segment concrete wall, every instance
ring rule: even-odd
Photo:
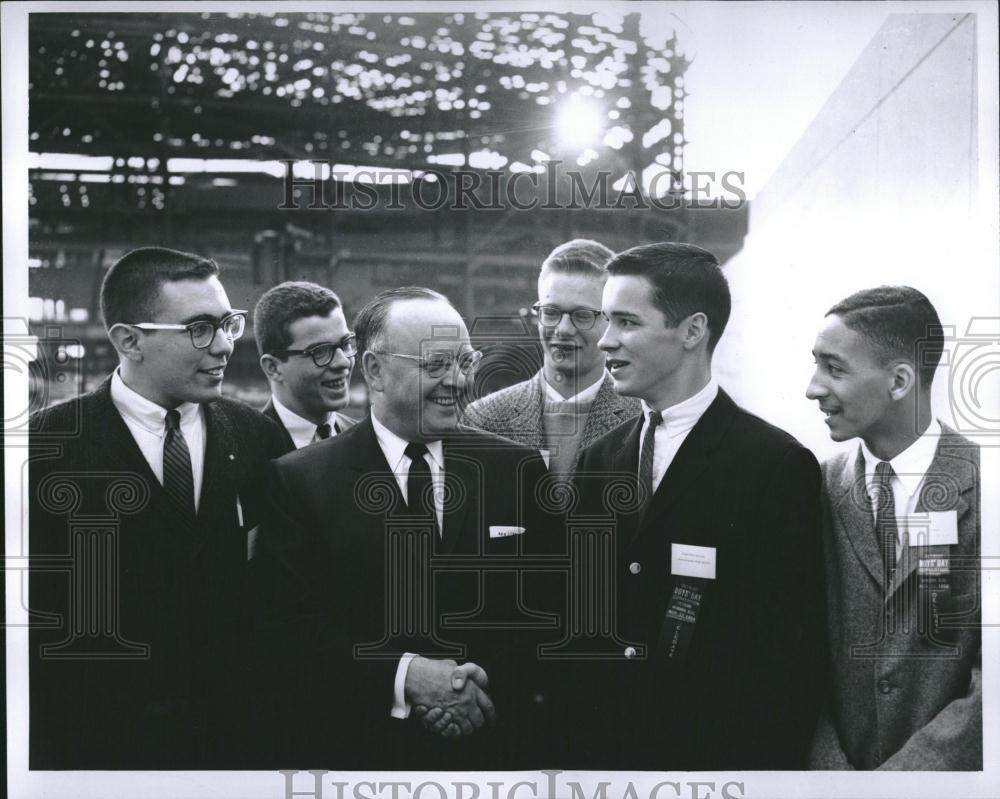
[[[822,457],[834,452],[818,409],[803,396],[813,368],[810,350],[826,309],[857,289],[888,283],[907,283],[926,293],[959,338],[966,337],[972,317],[1000,317],[995,228],[995,111],[980,111],[978,54],[983,33],[975,13],[891,15],[750,207],[749,233],[743,249],[725,267],[734,294],[734,314],[715,358],[720,381],[747,407],[793,433]],[[956,407],[948,384],[966,379],[942,369],[935,380],[935,411],[940,418],[969,427],[969,409]],[[1000,335],[995,321],[980,324],[996,342]],[[959,404],[980,403],[966,391]],[[979,163],[979,152],[990,154],[985,165]],[[996,379],[981,390],[996,390]]]

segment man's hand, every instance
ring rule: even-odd
[[[405,689],[406,698],[413,706],[414,713],[420,718],[424,727],[445,737],[457,737],[471,734],[486,723],[492,725],[496,722],[493,704],[485,690],[488,686],[488,678],[485,671],[473,662],[457,666],[452,660],[432,660],[416,656],[411,663],[407,675]]]

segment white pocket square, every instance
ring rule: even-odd
[[[525,532],[525,528],[516,526],[495,526],[491,525],[489,528],[489,534],[491,539],[500,538],[523,534]]]

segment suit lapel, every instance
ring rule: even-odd
[[[545,394],[542,381],[544,380],[541,370],[528,383],[527,390],[515,409],[514,422],[514,427],[523,437],[531,440],[528,446],[541,449],[545,446],[542,417]]]
[[[645,532],[647,519],[651,522],[661,518],[679,498],[688,495],[687,490],[701,475],[709,464],[712,450],[716,448],[731,424],[736,412],[736,405],[721,388],[718,395],[688,434],[664,475],[645,512],[639,528]],[[638,440],[635,447],[638,451]]]
[[[859,446],[853,462],[848,459],[836,485],[832,487],[831,504],[841,523],[842,528],[858,558],[875,581],[884,591],[885,585],[881,555],[878,546],[873,515],[865,481],[864,458]]]
[[[360,526],[365,527],[371,525],[378,526],[378,535],[384,535],[384,522],[392,515],[403,511],[405,507],[403,497],[391,468],[378,442],[370,415],[349,431],[353,441],[348,454],[348,467],[351,472],[351,482],[357,495],[359,482],[367,477],[375,478],[379,482],[361,493],[365,496],[377,497],[384,489],[390,491],[393,498],[391,504],[378,502],[380,506],[388,504],[388,508],[380,518],[373,513],[365,511],[359,502],[354,502],[346,512],[353,512],[360,520]],[[328,442],[320,442],[312,446],[325,446]],[[366,534],[359,530],[358,534]]]
[[[159,498],[162,491],[162,486],[155,476],[124,421],[111,399],[110,388],[110,377],[94,392],[91,410],[88,414],[85,428],[100,455],[101,462],[113,467],[117,466],[122,470],[140,474],[149,486],[151,491],[151,497]]]
[[[207,537],[217,531],[205,529],[204,521],[208,520],[212,526],[218,520],[225,519],[230,514],[235,517],[235,503],[238,499],[234,475],[237,458],[241,455],[233,444],[237,439],[236,433],[224,412],[213,403],[203,405],[206,428],[202,487],[199,502],[199,534],[196,538],[194,555],[200,554],[205,545]],[[226,507],[226,502],[234,502],[233,507]]]
[[[942,433],[935,454],[928,471],[920,485],[916,513],[924,513],[931,511],[956,511],[956,524],[961,529],[962,518],[970,511],[970,496],[975,487],[975,471],[973,465],[963,457],[956,457],[955,447],[962,445],[949,437],[950,430],[942,425]],[[931,546],[908,545],[902,553],[890,594],[900,587],[919,565],[920,558],[948,558],[952,549],[949,545]]]
[[[613,390],[613,380],[606,374],[587,418],[580,444],[581,448],[587,446],[599,437],[609,426],[605,426],[604,421],[609,417],[615,417],[619,422],[624,420],[625,407],[616,402],[617,396]]]
[[[453,490],[450,488],[445,491],[445,497],[459,498],[460,502],[446,502],[443,533],[440,545],[444,553],[449,554],[454,552],[459,541],[474,497],[479,497],[483,487],[479,486],[479,473],[474,463],[469,460],[469,456],[454,451],[446,440],[444,444],[444,469],[446,485],[457,487]]]
[[[296,447],[288,431],[274,407],[272,399],[269,399],[262,411],[264,415],[277,425],[287,452],[295,451]]]
[[[634,481],[629,484],[637,487],[638,479],[639,443],[643,419],[640,415],[628,428],[620,447],[612,456],[610,464],[610,472],[620,479],[619,475],[626,475],[626,480]],[[618,526],[621,542],[627,545],[631,543],[638,530],[638,521],[636,513],[622,515],[618,521]]]

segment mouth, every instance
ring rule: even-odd
[[[341,375],[336,377],[327,379],[320,381],[320,385],[325,388],[332,391],[344,391],[347,387],[347,379],[345,375]]]
[[[563,342],[554,342],[550,341],[548,345],[553,357],[557,360],[561,360],[570,357],[579,348],[575,344]]]
[[[458,403],[457,397],[453,395],[446,396],[432,396],[427,399],[432,403],[440,407],[447,408],[454,408]]]
[[[614,376],[618,372],[628,366],[630,362],[620,359],[608,358],[606,361],[606,369]]]
[[[826,417],[826,420],[829,421],[836,416],[840,414],[840,410],[820,406],[821,413],[822,411]]]
[[[210,368],[204,369],[200,369],[199,372],[216,378],[220,378],[223,376],[226,365],[227,364],[223,364],[218,366]]]

